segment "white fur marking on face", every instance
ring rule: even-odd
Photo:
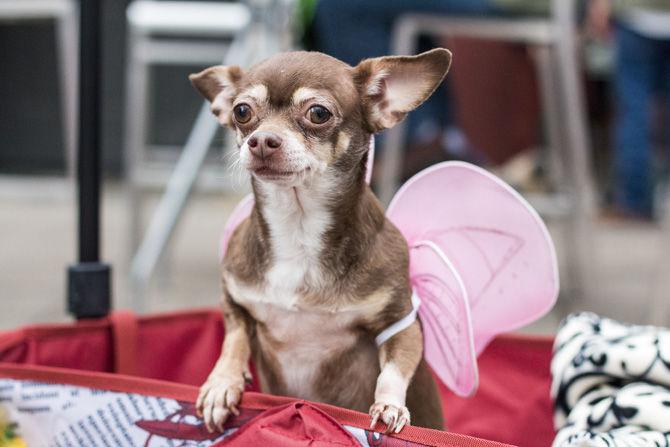
[[[338,132],[338,138],[336,144],[336,153],[339,154],[343,153],[349,146],[351,140],[350,135],[349,135],[343,131]]]
[[[317,95],[317,90],[309,88],[304,87],[300,87],[293,92],[292,99],[292,104],[299,104]]]
[[[227,125],[230,121],[229,109],[232,98],[232,93],[230,87],[224,87],[222,91],[216,96],[210,105],[210,109],[214,115],[216,115],[218,122],[222,125]]]
[[[296,89],[292,96],[292,103],[295,105],[300,105],[309,101],[320,104],[329,108],[334,113],[336,112],[336,108],[330,96],[324,91],[305,87],[301,87]]]
[[[399,369],[393,362],[388,362],[383,368],[377,380],[377,384],[375,392],[375,402],[381,402],[399,407],[405,407],[406,392],[409,384],[409,380],[403,376]]]
[[[249,148],[247,143],[249,138],[253,133],[243,140],[242,144],[240,145],[239,154],[240,165],[247,169],[251,161],[252,156]],[[241,137],[241,131],[240,134]]]
[[[241,92],[238,96],[238,101],[242,101],[246,98],[248,98],[259,104],[266,102],[268,98],[268,90],[266,86],[262,84],[256,84]]]

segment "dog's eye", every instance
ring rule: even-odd
[[[312,123],[317,124],[323,124],[329,120],[332,115],[329,110],[324,107],[319,105],[311,106],[307,113],[308,118]]]
[[[243,124],[249,122],[251,118],[252,114],[251,108],[248,104],[242,103],[234,107],[233,112],[236,122]]]

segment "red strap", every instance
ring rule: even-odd
[[[119,374],[134,375],[138,375],[137,358],[138,322],[134,312],[121,310],[123,311],[116,311],[110,315],[110,319],[112,332],[114,363],[114,371]]]
[[[13,348],[17,345],[21,343],[25,343],[26,339],[26,332],[23,328],[11,331],[4,331],[0,332],[0,359],[4,352]]]

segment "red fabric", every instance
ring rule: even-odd
[[[133,375],[137,375],[138,370],[137,345],[135,342],[138,336],[138,329],[139,325],[137,319],[133,313],[126,311],[118,311],[110,316],[111,327],[114,346],[124,346],[124,349],[116,349],[114,356],[114,371],[121,374]]]
[[[525,447],[550,446],[554,437],[552,418],[553,413],[550,395],[550,365],[552,349],[552,340],[548,338],[535,338],[515,336],[505,336],[494,340],[479,358],[480,385],[476,395],[469,399],[459,398],[442,386],[441,390],[446,426],[451,430],[469,435]]]
[[[161,317],[145,318],[140,325],[137,354],[140,361],[138,374],[141,376],[199,386],[204,382],[220,354],[224,334],[220,310],[205,312],[177,313]]]
[[[101,372],[118,372],[117,368],[133,370],[142,377],[198,386],[203,382],[219,355],[223,336],[221,317],[219,310],[204,310],[138,318],[135,325],[126,313],[121,320],[129,327],[136,327],[136,337],[126,337],[111,323],[118,324],[118,317],[66,325],[34,326],[7,332],[0,332],[0,362],[60,367]],[[469,399],[458,398],[443,387],[441,388],[447,428],[452,432],[520,446],[550,446],[553,438],[551,401],[549,396],[550,378],[551,340],[514,336],[503,336],[493,341],[479,359],[480,385],[476,395]],[[352,413],[334,408],[327,413],[339,420]],[[484,441],[464,440],[455,445],[486,445]]]
[[[348,447],[356,447],[360,446],[352,435],[348,432],[335,420],[322,411],[305,402],[296,402],[268,410],[240,428],[232,437],[219,444],[234,447],[244,447],[254,445],[264,445],[280,447],[306,446],[323,447],[333,446]]]
[[[219,310],[202,310],[136,318],[135,325],[129,318],[130,312],[116,313],[109,318],[67,324],[30,326],[14,331],[0,332],[0,361],[5,362],[49,366],[103,372],[117,372],[128,373],[144,377],[195,385],[199,385],[204,381],[219,355],[223,336],[223,327]],[[136,336],[129,337],[127,332],[130,327]]]

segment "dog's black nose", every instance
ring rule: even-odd
[[[269,158],[281,148],[283,142],[280,136],[275,133],[267,131],[257,131],[248,139],[247,143],[251,153],[262,160]]]

